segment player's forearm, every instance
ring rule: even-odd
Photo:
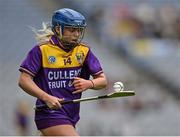
[[[105,73],[103,73],[98,76],[93,78],[95,79],[91,80],[93,84],[93,88],[91,88],[96,90],[104,88],[107,86],[107,80],[104,74]]]
[[[32,79],[31,76],[25,73],[22,73],[20,76],[19,82],[19,86],[27,93],[30,95],[38,98],[44,100],[44,97],[48,94],[46,93],[37,86]]]

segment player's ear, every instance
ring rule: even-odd
[[[60,32],[60,26],[56,26],[55,29],[56,32],[59,36]]]

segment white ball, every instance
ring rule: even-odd
[[[115,92],[122,92],[124,89],[124,84],[121,82],[115,82],[113,87]]]

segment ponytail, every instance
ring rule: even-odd
[[[47,23],[43,22],[42,23],[42,29],[38,30],[33,27],[29,26],[31,30],[35,33],[35,37],[36,39],[39,43],[44,42],[45,42],[49,41],[50,37],[55,34],[53,32],[51,29],[51,25],[50,24],[46,22]]]

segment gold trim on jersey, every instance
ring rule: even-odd
[[[40,45],[40,49],[42,54],[42,66],[46,68],[63,68],[78,67],[82,66],[88,53],[89,49],[88,47],[83,44],[81,44],[73,49],[72,51],[68,52],[65,51],[57,46],[53,45],[49,43],[45,43],[47,44]]]
[[[22,67],[20,67],[20,71],[21,70],[29,74],[34,77],[35,75],[35,74],[28,70]]]

